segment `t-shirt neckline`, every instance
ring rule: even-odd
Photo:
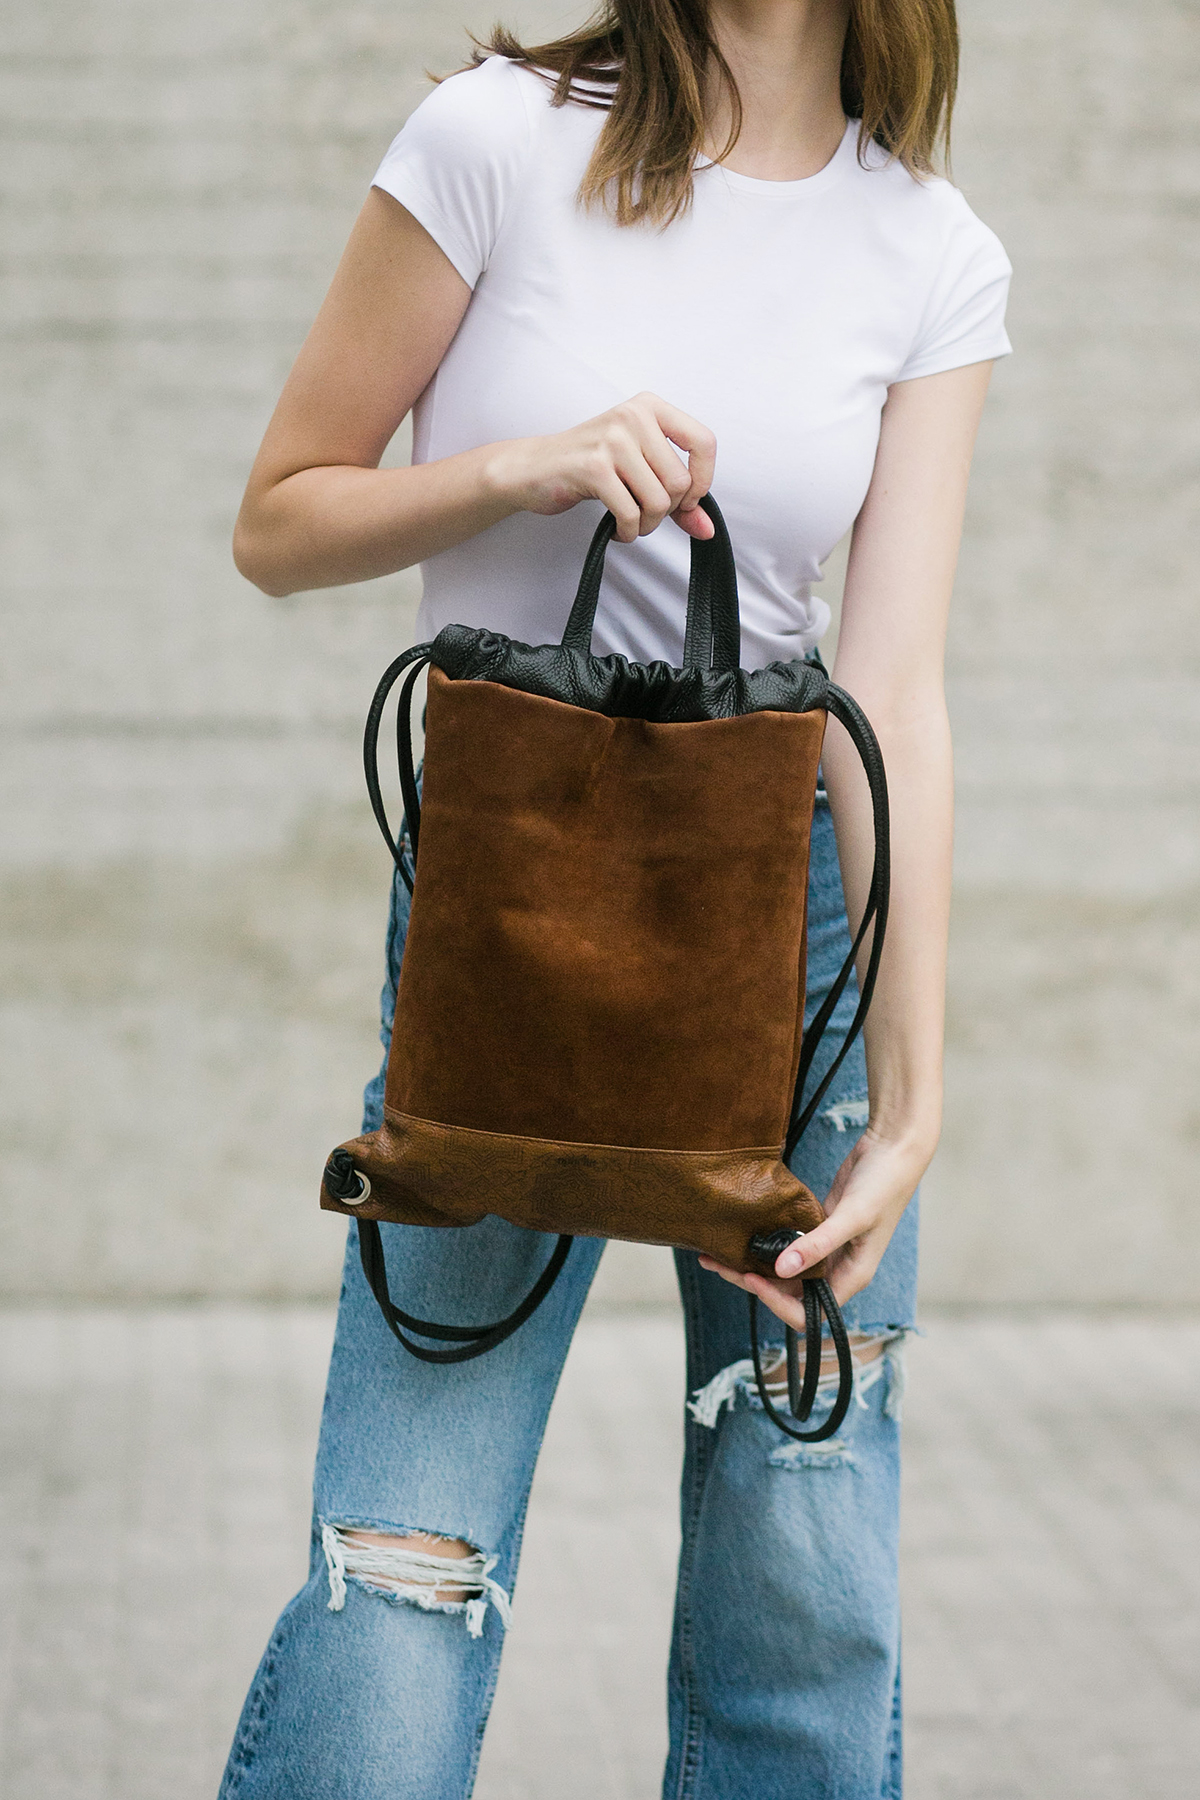
[[[801,197],[817,192],[839,179],[852,159],[856,158],[859,120],[848,118],[840,143],[827,163],[819,170],[807,177],[784,181],[753,177],[730,169],[708,158],[699,158],[696,165],[697,173],[712,169],[719,170],[725,184],[733,189],[759,195],[783,197]]]

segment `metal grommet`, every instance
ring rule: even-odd
[[[333,1151],[327,1161],[323,1177],[323,1185],[326,1192],[340,1204],[351,1207],[361,1206],[371,1195],[371,1184],[367,1176],[354,1165],[351,1151],[344,1145]]]

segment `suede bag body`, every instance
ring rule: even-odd
[[[322,1188],[322,1206],[363,1218],[434,1226],[468,1226],[490,1213],[532,1229],[692,1247],[739,1269],[762,1268],[748,1241],[761,1232],[813,1229],[824,1211],[781,1160],[801,1051],[809,838],[826,712],[771,711],[672,723],[607,714],[486,679],[454,678],[430,666],[419,857],[388,1066],[383,1127],[343,1145],[370,1184],[370,1197],[354,1205]]]

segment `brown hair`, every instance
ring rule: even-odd
[[[527,47],[500,25],[472,60],[493,52],[554,76],[553,104],[580,103],[608,111],[579,192],[583,205],[606,205],[620,225],[646,221],[665,225],[690,206],[695,159],[704,147],[706,132],[705,81],[711,67],[725,86],[731,106],[732,127],[717,161],[731,152],[741,127],[741,104],[734,78],[711,33],[706,0],[603,0],[599,11],[582,28],[550,43]],[[917,176],[933,172],[940,149],[947,156],[958,67],[958,39],[955,0],[852,0],[841,68],[842,105],[848,117],[860,119],[859,156],[873,141]]]

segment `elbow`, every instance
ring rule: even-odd
[[[939,734],[949,726],[945,687],[940,669],[927,671],[840,670],[835,670],[835,678],[860,705],[877,733],[891,735],[933,731]]]
[[[287,580],[277,555],[272,555],[269,542],[264,541],[264,533],[255,530],[246,516],[244,507],[235,525],[232,542],[232,553],[235,566],[240,574],[270,598],[281,599],[296,591],[295,586]]]

